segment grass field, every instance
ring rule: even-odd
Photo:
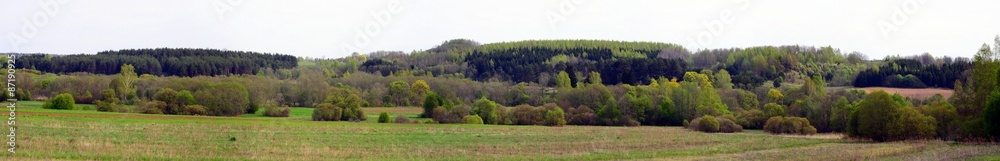
[[[878,87],[872,87],[868,88],[857,88],[863,90],[869,93],[875,90],[882,90],[888,93],[893,94],[897,93],[905,97],[924,99],[931,97],[935,95],[940,94],[944,96],[944,98],[949,98],[954,92],[953,90],[947,89],[928,88],[920,89],[896,88]]]
[[[994,144],[976,145],[938,141],[919,141],[884,143],[871,143],[843,140],[830,134],[808,137],[776,136],[753,130],[736,134],[709,134],[689,131],[678,127],[615,127],[577,126],[558,127],[520,126],[405,124],[373,124],[373,117],[382,111],[415,117],[420,108],[370,108],[365,110],[370,118],[368,122],[309,122],[311,108],[294,108],[289,118],[266,118],[257,114],[234,118],[224,117],[154,115],[122,113],[110,113],[78,110],[70,111],[39,109],[39,102],[22,102],[23,107],[17,108],[17,154],[0,153],[1,160],[44,160],[55,159],[78,160],[609,160],[628,159],[651,160],[857,160],[861,159],[894,160],[947,160],[954,159],[993,160],[1000,159],[1000,146]]]

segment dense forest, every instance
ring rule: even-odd
[[[360,107],[424,107],[424,116],[440,123],[462,123],[470,120],[487,124],[524,125],[686,126],[695,130],[713,132],[737,132],[743,129],[762,129],[774,133],[791,133],[842,132],[852,136],[882,141],[921,138],[941,138],[949,140],[976,140],[1000,135],[992,130],[995,117],[988,106],[1000,108],[1000,95],[994,97],[1000,70],[1000,37],[993,46],[984,45],[972,60],[966,58],[934,57],[929,54],[911,57],[890,56],[880,60],[872,60],[859,52],[843,52],[832,47],[788,46],[769,46],[691,51],[678,45],[665,43],[586,40],[537,40],[483,44],[470,40],[450,40],[428,50],[408,52],[382,51],[331,59],[296,58],[282,55],[200,49],[143,49],[102,52],[95,55],[52,56],[48,55],[25,55],[18,58],[19,100],[48,100],[52,98],[73,98],[76,103],[95,103],[101,111],[232,116],[283,106],[313,107],[315,121],[355,121],[365,119]],[[940,95],[928,98],[911,98],[879,91],[868,93],[854,87],[882,86],[912,88],[955,88],[954,96]],[[122,109],[123,105],[138,105],[140,109]]]
[[[113,51],[105,51],[92,55],[81,54],[60,56],[40,54],[31,54],[19,56],[20,63],[16,63],[18,68],[31,69],[52,73],[66,73],[83,72],[99,74],[115,74],[120,72],[119,66],[127,64],[135,66],[138,73],[162,76],[206,76],[240,74],[254,74],[264,69],[287,69],[296,67],[298,61],[296,57],[287,55],[258,53],[254,52],[234,51],[211,49],[182,49],[160,48],[158,49],[129,49]]]

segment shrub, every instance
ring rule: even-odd
[[[97,111],[108,112],[120,112],[124,113],[125,112],[129,112],[127,111],[129,110],[122,105],[107,102],[100,100],[96,101],[95,100],[95,104]]]
[[[146,114],[162,114],[164,113],[164,109],[167,108],[167,104],[165,102],[161,101],[148,101],[150,102],[143,103],[140,107],[140,112]]]
[[[917,139],[933,137],[936,131],[936,122],[933,117],[922,115],[915,109],[907,106],[894,100],[889,94],[883,91],[875,91],[864,98],[858,106],[857,110],[851,113],[849,120],[848,135],[852,137],[870,138],[875,141],[891,141],[909,139]]]
[[[565,118],[565,114],[563,110],[560,108],[555,108],[547,111],[545,115],[545,125],[548,126],[562,126],[566,125],[567,122]]]
[[[363,112],[360,107],[363,101],[355,92],[347,89],[333,87],[328,90],[330,91],[326,98],[323,102],[328,103],[341,110],[341,115],[339,120],[348,121],[362,121],[367,120]],[[337,121],[335,120],[328,120],[331,121]]]
[[[472,111],[476,114],[482,119],[484,124],[499,124],[500,120],[497,112],[496,111],[497,106],[496,103],[485,98],[482,98],[474,102],[473,106]]]
[[[43,104],[43,108],[48,109],[50,109],[71,110],[75,108],[75,101],[72,95],[68,93],[64,93],[58,95],[51,99],[50,99]]]
[[[544,121],[545,113],[544,109],[540,110],[537,110],[538,108],[527,105],[519,105],[513,109],[512,115],[515,119],[514,124],[519,125],[541,125]]]
[[[814,126],[810,125],[809,121],[807,119],[798,117],[786,117],[776,116],[768,119],[764,126],[764,131],[774,134],[789,134],[810,135],[814,134],[818,131]]]
[[[458,105],[453,107],[450,111],[449,120],[454,120],[451,122],[456,123],[460,123],[461,119],[470,114],[471,110],[471,107],[466,105]]]
[[[440,106],[438,107],[433,108],[432,112],[428,112],[424,114],[431,114],[431,119],[442,123],[458,123],[459,119],[452,119],[451,113],[445,108]]]
[[[104,100],[98,100],[94,102],[98,111],[109,112],[127,112],[130,110],[129,109],[119,103],[119,101],[115,92],[115,90],[111,89],[106,89],[101,92],[101,94]]]
[[[726,133],[731,133],[742,132],[743,128],[743,127],[731,120],[726,118],[717,118],[717,119],[719,123],[719,132]]]
[[[400,114],[402,115],[397,115],[397,116],[394,121],[394,123],[411,123],[410,119],[404,115]]]
[[[576,108],[569,108],[567,115],[569,115],[568,124],[575,125],[596,125],[597,123],[598,117],[595,112],[585,105],[581,105]]]
[[[208,115],[208,111],[206,107],[205,106],[197,105],[186,105],[188,106],[184,106],[183,110],[179,111],[178,115],[179,114],[184,115]]]
[[[269,117],[289,117],[290,115],[290,108],[288,107],[281,107],[267,106],[266,108],[265,106],[264,116]]]
[[[172,89],[168,88],[162,88],[153,96],[154,100],[163,102],[165,105],[162,109],[162,113],[171,114],[177,114],[178,111],[180,107],[177,100],[179,98],[177,97],[178,93]]]
[[[689,128],[693,129],[691,130],[706,132],[710,133],[719,132],[720,126],[719,121],[713,116],[709,115],[705,115],[705,116],[697,118],[691,121],[691,125]]]
[[[434,116],[434,109],[437,107],[443,106],[445,101],[444,101],[442,97],[433,92],[431,92],[426,95],[422,104],[422,105],[424,112],[420,117],[429,118]]]
[[[786,111],[785,106],[774,103],[769,103],[764,106],[764,112],[766,117],[783,116],[784,116]]]
[[[381,112],[378,119],[378,123],[388,123],[389,121],[389,114],[386,112]]]
[[[250,107],[249,92],[243,85],[231,82],[213,84],[199,90],[195,93],[195,97],[198,103],[208,108],[209,115],[218,116],[238,116],[248,112]]]
[[[754,109],[753,110],[749,110],[738,112],[737,117],[737,123],[743,127],[747,128],[748,129],[761,129],[766,122],[768,118],[764,112],[760,110]]]
[[[477,115],[470,115],[463,117],[462,122],[465,124],[484,124],[484,122],[482,118]]]
[[[328,103],[323,103],[314,107],[314,112],[312,118],[313,121],[340,121],[342,117],[342,109],[332,104]]]
[[[181,90],[183,91],[178,92],[176,96],[177,97],[175,100],[179,106],[184,107],[182,106],[193,105],[196,103],[193,94],[189,91],[185,90]]]

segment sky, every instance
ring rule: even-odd
[[[209,48],[277,53],[316,58],[334,58],[347,56],[354,52],[426,50],[451,39],[469,39],[482,43],[528,40],[561,39],[586,39],[665,42],[679,44],[691,50],[772,45],[832,46],[846,52],[858,51],[876,60],[889,55],[915,55],[927,52],[937,56],[970,57],[985,43],[992,43],[1000,31],[1000,1],[992,0],[875,0],[804,1],[800,0],[701,0],[695,1],[661,0],[355,0],[88,0],[9,0],[0,3],[0,52],[68,54],[92,54],[100,51],[139,48]]]

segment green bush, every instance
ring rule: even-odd
[[[312,118],[313,121],[340,121],[342,118],[342,109],[332,104],[328,103],[322,103],[313,108],[315,109],[314,110]]]
[[[398,116],[394,119],[394,123],[411,123],[410,119],[404,115],[400,114],[402,115],[396,115]]]
[[[717,119],[719,123],[719,132],[724,133],[733,133],[742,132],[744,128],[733,121],[729,119],[719,117],[721,118],[717,118]]]
[[[706,132],[710,133],[719,132],[720,128],[720,124],[716,117],[709,115],[705,115],[705,116],[697,118],[691,121],[691,125],[689,128],[693,129],[691,130]]]
[[[153,97],[155,101],[160,101],[164,103],[165,103],[165,105],[162,110],[162,113],[171,114],[177,114],[180,109],[178,108],[182,107],[177,103],[178,96],[177,98],[178,93],[172,89],[168,88],[160,88],[160,90],[159,91],[155,93]]]
[[[249,93],[247,89],[241,84],[230,82],[213,84],[199,90],[194,94],[197,103],[208,108],[209,114],[215,116],[239,116],[249,111],[250,106]]]
[[[811,125],[807,119],[798,117],[786,117],[776,116],[768,119],[764,126],[764,131],[774,134],[789,134],[810,135],[815,134],[818,130],[813,126]]]
[[[165,102],[161,101],[151,101],[143,103],[140,107],[140,112],[146,114],[164,114],[164,110],[167,108],[167,104]]]
[[[72,95],[68,93],[64,93],[58,95],[51,99],[50,99],[43,104],[43,108],[48,109],[72,110],[75,108],[75,101]]]
[[[484,122],[482,118],[477,115],[468,115],[463,118],[462,121],[465,124],[484,124]]]
[[[290,115],[290,108],[288,107],[280,107],[268,106],[266,107],[263,115],[267,117],[289,117]]]
[[[425,112],[421,114],[421,117],[428,118],[430,118],[434,116],[434,111],[433,111],[435,108],[443,106],[445,101],[444,101],[442,97],[433,92],[431,92],[426,95],[422,105],[424,111]]]
[[[936,121],[933,117],[924,115],[920,113],[914,108],[908,107],[904,104],[894,100],[892,96],[883,91],[875,91],[864,98],[858,106],[857,110],[851,113],[849,120],[848,135],[852,137],[868,138],[878,142],[911,139],[920,139],[934,137],[936,132]]]
[[[480,100],[475,101],[473,105],[472,112],[478,115],[477,117],[481,117],[485,124],[500,124],[499,116],[496,110],[498,105],[496,103],[485,98],[478,99]]]
[[[326,97],[323,103],[328,103],[339,109],[341,115],[339,120],[346,121],[363,121],[367,119],[361,109],[361,105],[363,101],[355,92],[347,89],[333,87],[329,89],[329,93]],[[328,120],[331,121],[338,121],[336,120]]]
[[[386,112],[381,112],[378,119],[378,123],[389,123],[389,114]]]
[[[565,118],[565,114],[563,110],[562,109],[557,107],[551,110],[548,110],[545,115],[545,125],[548,126],[565,126],[567,122]]]
[[[208,111],[206,107],[205,106],[197,105],[186,105],[188,106],[184,106],[183,110],[179,111],[178,114],[185,115],[208,115]]]
[[[760,110],[755,109],[751,110],[742,111],[737,113],[737,123],[743,127],[750,129],[761,129],[766,122],[768,118],[764,112]]]

